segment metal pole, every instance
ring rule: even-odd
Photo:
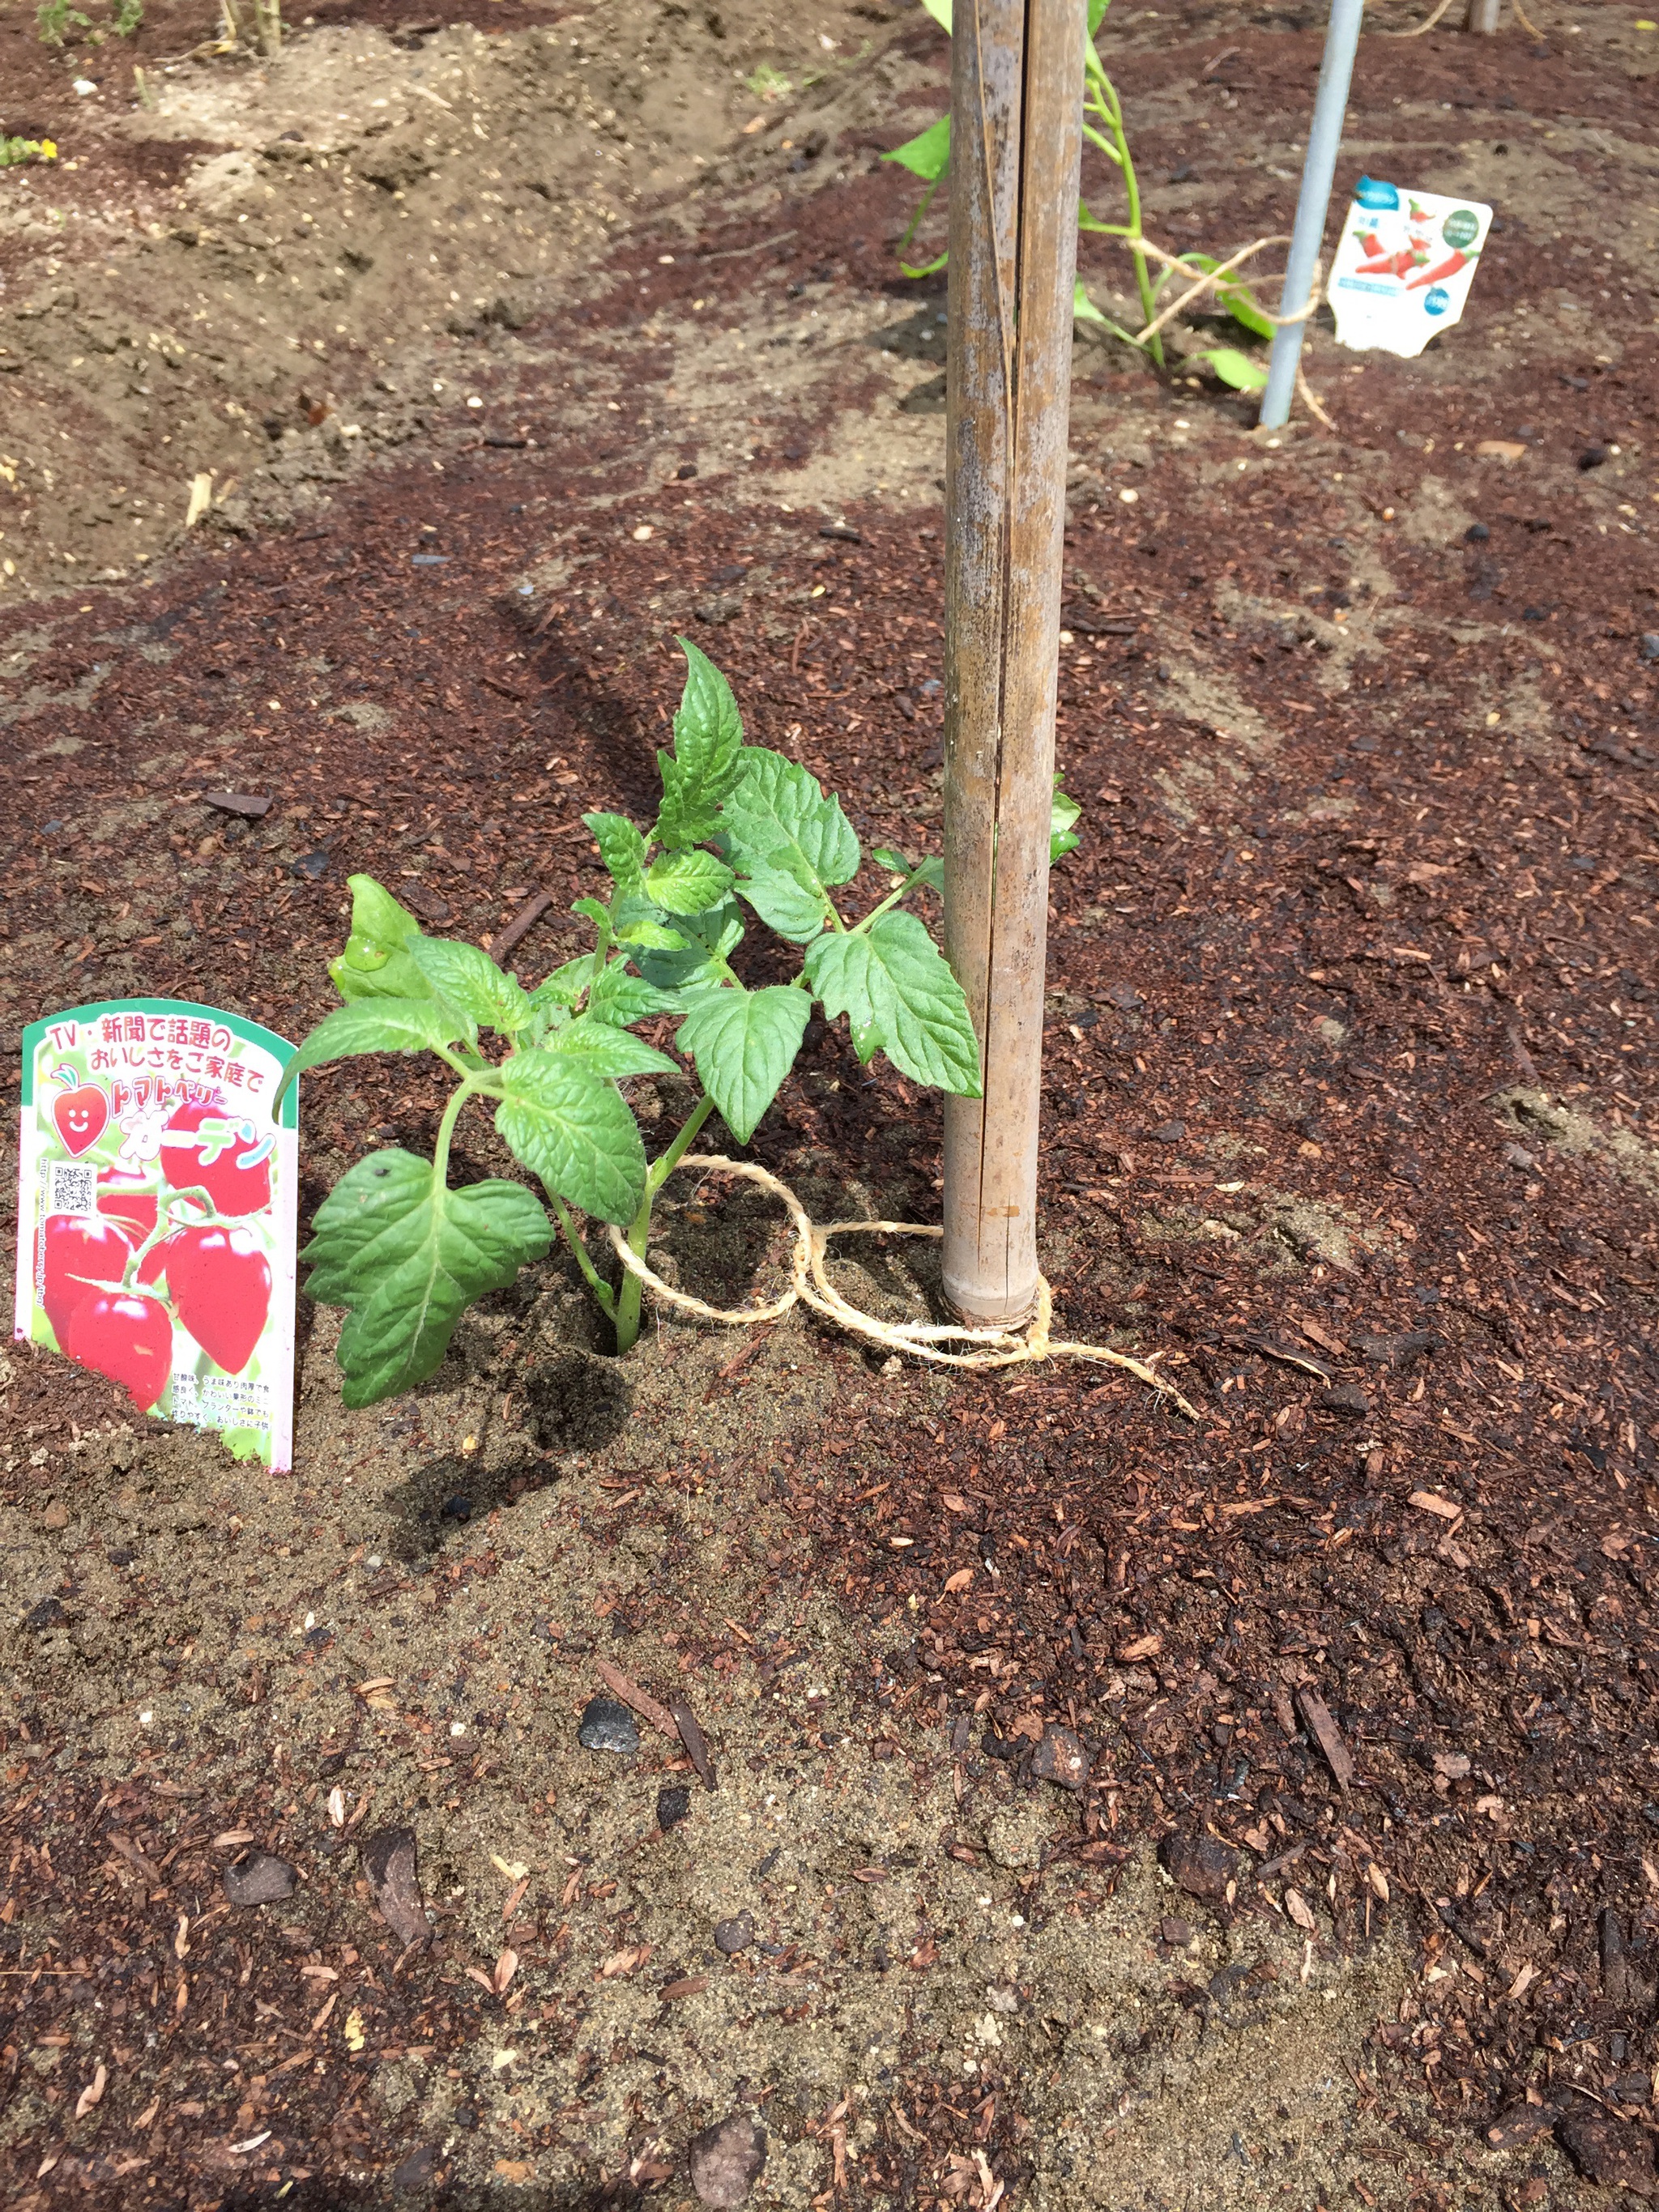
[[[1080,0],[957,0],[953,20],[946,482],[945,890],[946,950],[971,1009],[981,1048],[984,1098],[945,1100],[944,1281],[951,1304],[970,1323],[1017,1325],[1030,1314],[1036,1295],[1036,1214],[1048,864],[1079,183],[1085,9]]]
[[[1495,34],[1498,29],[1499,0],[1468,0],[1465,28],[1467,32],[1489,35]]]
[[[1279,313],[1291,315],[1306,305],[1320,254],[1363,13],[1364,0],[1333,0],[1312,118]],[[1259,418],[1263,428],[1280,428],[1288,421],[1306,323],[1283,324],[1275,331],[1267,383]]]

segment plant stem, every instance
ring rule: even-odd
[[[548,1185],[548,1193],[559,1227],[597,1303],[614,1327],[617,1321],[616,1301],[612,1290],[598,1273],[577,1231],[568,1208],[562,1198]]]
[[[1110,131],[1124,185],[1131,251],[1143,313],[1143,325],[1156,319],[1155,292],[1145,253],[1139,246],[1142,218],[1138,182],[1124,128],[1120,100],[1091,44],[1085,50],[1085,72],[1091,96],[1090,105]],[[1161,336],[1154,335],[1147,348],[1161,370],[1165,365]]]
[[[644,1198],[628,1233],[629,1248],[642,1261],[646,1256],[653,1206],[658,1192],[696,1137],[714,1109],[714,1099],[706,1091],[670,1146],[648,1170]],[[642,1285],[638,1276],[626,1270],[615,1301],[614,1317],[619,1356],[630,1351],[639,1336]]]

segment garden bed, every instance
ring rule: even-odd
[[[690,2141],[734,2114],[767,2133],[755,2204],[1135,2206],[1577,2202],[1652,2172],[1654,1203],[1654,343],[1626,212],[1650,189],[1645,49],[1620,19],[1531,40],[1366,38],[1342,167],[1492,200],[1502,220],[1462,325],[1416,363],[1309,349],[1333,433],[1303,417],[1271,446],[1234,396],[1079,344],[1058,746],[1085,834],[1053,878],[1042,1243],[1065,1333],[1160,1357],[1197,1424],[1123,1376],[1061,1364],[964,1378],[891,1365],[798,1315],[753,1335],[659,1318],[627,1364],[608,1359],[572,1266],[552,1259],[477,1310],[430,1384],[367,1413],[340,1409],[331,1313],[302,1305],[295,1475],[264,1480],[46,1353],[9,1354],[1,1602],[7,2193],[13,2204],[691,2203]],[[489,8],[485,27],[410,33],[401,9],[329,5],[270,78],[222,59],[181,67],[155,113],[106,93],[62,124],[68,65],[18,78],[77,168],[6,173],[7,496],[0,654],[12,805],[5,1021],[135,991],[224,1003],[295,1039],[327,1008],[349,872],[371,868],[440,933],[486,939],[538,888],[553,900],[513,956],[532,981],[579,947],[568,907],[598,880],[581,807],[644,811],[690,634],[731,676],[750,731],[839,789],[864,842],[936,848],[939,828],[943,282],[894,275],[910,181],[875,157],[938,109],[944,44],[918,9],[828,7],[810,26],[736,3],[709,11]],[[1156,236],[1221,249],[1287,224],[1318,34],[1289,15],[1184,5],[1120,27],[1114,47]],[[821,1217],[937,1213],[934,1104],[819,1023],[750,1150]],[[406,1063],[367,1060],[303,1079],[304,1212],[365,1150],[430,1146],[442,1095]],[[758,1194],[679,1177],[661,1211],[662,1250],[684,1286],[724,1303],[777,1277],[784,1244]],[[695,1714],[713,1769],[641,1718],[637,1751],[586,1750],[576,1729],[610,1670]],[[927,1306],[927,1264],[897,1244],[845,1248],[845,1285],[896,1318]],[[407,1827],[433,1940],[406,1952],[370,1885]],[[295,1870],[291,1895],[234,1905],[223,1875],[261,1851]],[[483,1116],[460,1125],[458,1176],[510,1170]],[[155,6],[143,66],[191,42],[197,15]],[[657,1150],[691,1095],[635,1086]],[[272,799],[248,826],[204,796],[229,787]],[[198,468],[218,495],[191,540],[179,527]],[[59,259],[52,206],[100,250]],[[1099,298],[1124,276],[1085,241]]]

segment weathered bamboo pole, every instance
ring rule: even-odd
[[[945,896],[946,950],[968,999],[981,1044],[983,1100],[945,1099],[944,1280],[951,1305],[973,1324],[1018,1324],[1031,1312],[1037,1288],[1036,1220],[1048,866],[1079,185],[1085,9],[1081,0],[957,0],[953,9],[946,481]]]

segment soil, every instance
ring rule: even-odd
[[[0,1592],[5,2201],[16,2207],[716,2203],[708,2130],[765,2150],[755,2205],[1587,2207],[1652,2191],[1656,1950],[1654,892],[1659,872],[1651,222],[1653,35],[1591,9],[1581,27],[1364,43],[1337,193],[1364,169],[1492,200],[1501,221],[1462,323],[1413,363],[1309,344],[1322,406],[1272,441],[1184,354],[1161,380],[1112,345],[1078,346],[1059,745],[1085,838],[1053,878],[1042,1243],[1066,1333],[1158,1357],[1201,1419],[1097,1368],[963,1378],[892,1364],[797,1315],[752,1334],[657,1318],[628,1363],[608,1358],[572,1266],[550,1261],[475,1310],[429,1385],[366,1413],[340,1408],[331,1311],[302,1305],[295,1475],[263,1479],[46,1353],[8,1355]],[[538,888],[553,900],[513,957],[532,981],[579,942],[566,909],[594,880],[583,806],[646,810],[688,633],[731,674],[750,729],[839,789],[865,843],[938,843],[944,283],[895,273],[912,181],[878,156],[939,111],[945,42],[916,7],[489,6],[477,28],[331,0],[273,68],[210,53],[210,10],[154,0],[135,40],[50,53],[18,10],[0,28],[8,131],[59,140],[61,164],[4,173],[0,699],[10,790],[5,1023],[123,992],[208,998],[297,1037],[325,1009],[353,869],[382,875],[438,930],[487,942]],[[1320,33],[1309,12],[1181,3],[1111,33],[1154,236],[1219,250],[1287,225]],[[820,1024],[751,1150],[823,1217],[935,1212],[938,1106]],[[368,1148],[430,1145],[443,1094],[401,1060],[306,1079],[306,1210]],[[782,1243],[764,1200],[718,1178],[671,1187],[659,1264],[722,1303],[776,1278]],[[709,1771],[645,1717],[637,1750],[585,1749],[577,1724],[616,1673],[701,1723]],[[836,1262],[850,1293],[897,1316],[937,1301],[926,1257],[895,1239]],[[656,1147],[691,1097],[668,1078],[635,1094]],[[462,1124],[458,1176],[510,1171],[483,1122]],[[273,800],[252,827],[207,805],[225,785]],[[293,1869],[291,1892],[245,1903],[262,1852]],[[1098,239],[1085,258],[1103,302],[1123,281]]]

